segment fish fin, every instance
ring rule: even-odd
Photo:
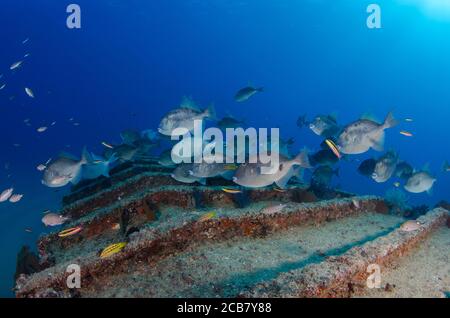
[[[115,162],[119,159],[116,153],[113,153],[109,159],[108,160],[108,164],[111,164]]]
[[[379,119],[373,114],[369,112],[367,112],[363,114],[360,118],[360,119],[364,120],[368,120],[379,123]]]
[[[81,158],[80,163],[81,165],[86,164],[93,161],[92,160],[92,159],[88,151],[87,152],[87,148],[86,145],[83,149]]]
[[[70,180],[70,184],[71,183],[75,185],[79,183],[81,181],[82,177],[81,169],[79,169],[75,176]]]
[[[209,119],[214,121],[217,120],[217,116],[214,104],[211,104],[204,112],[205,116]]]
[[[431,164],[427,163],[422,167],[421,171],[428,173],[430,173],[430,165]]]
[[[380,151],[384,151],[384,147],[385,135],[384,130],[382,133],[381,131],[380,138],[379,136],[378,140],[373,139],[369,140],[372,142],[372,148],[377,151],[382,152]]]
[[[180,108],[185,108],[187,109],[198,110],[196,111],[200,110],[198,106],[190,96],[183,96],[182,101],[180,105]]]
[[[338,114],[337,111],[334,111],[328,115],[330,119],[332,119],[336,124],[337,122],[337,118]]]
[[[385,119],[383,126],[384,129],[395,127],[397,124],[398,126],[398,122],[394,117],[392,112],[389,112]]]
[[[286,174],[286,175],[279,179],[280,180],[275,181],[276,185],[281,189],[286,189],[287,185],[289,181],[297,172],[297,170],[292,167],[291,167],[287,173]]]
[[[205,186],[206,184],[206,178],[202,178],[198,180],[199,183]]]
[[[434,195],[433,194],[433,187],[431,187],[431,188],[427,190],[427,194],[430,196]]]
[[[76,156],[66,152],[62,151],[58,154],[59,158],[63,158],[70,159],[76,161],[80,160]]]
[[[304,168],[312,168],[312,167],[309,161],[308,152],[306,149],[304,149],[293,159],[294,163],[299,165]]]
[[[449,168],[450,167],[448,161],[444,161],[443,165],[442,166],[442,170],[443,172],[447,172],[447,171]]]
[[[102,174],[104,177],[109,178],[110,177],[109,170],[105,170]]]

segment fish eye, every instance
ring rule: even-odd
[[[374,172],[372,175],[373,178],[376,178],[377,176],[376,172],[375,174]]]
[[[310,129],[312,129],[316,126],[313,124],[311,124],[309,125]]]

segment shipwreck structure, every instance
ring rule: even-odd
[[[207,185],[181,184],[170,177],[171,169],[159,165],[154,158],[142,157],[132,162],[123,164],[113,169],[110,178],[101,178],[77,185],[64,199],[61,214],[71,217],[71,222],[62,228],[82,227],[81,231],[75,235],[60,238],[57,232],[41,237],[38,242],[40,271],[30,275],[21,275],[17,278],[15,290],[17,297],[321,297],[384,296],[409,295],[439,297],[445,294],[450,283],[448,264],[449,233],[447,226],[449,212],[441,207],[431,210],[417,220],[420,225],[417,230],[408,232],[401,229],[404,219],[390,214],[388,207],[382,198],[371,196],[360,197],[340,191],[329,191],[326,197],[318,197],[303,183],[290,184],[287,190],[276,189],[244,190],[221,178],[209,180]],[[434,247],[433,253],[424,257],[438,266],[445,263],[447,274],[435,271],[433,265],[423,269],[413,287],[405,282],[404,276],[395,274],[425,256],[414,256],[425,251],[423,245]],[[81,270],[81,289],[70,289],[67,284],[69,274],[66,270],[70,264],[78,264]],[[374,289],[368,287],[367,281],[372,272],[367,269],[374,264],[381,269],[381,284]],[[102,259],[99,254],[105,247],[118,242],[127,242],[122,251]],[[431,276],[440,278],[431,287],[426,285]]]

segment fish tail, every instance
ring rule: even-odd
[[[88,162],[92,161],[92,159],[90,155],[87,150],[87,149],[86,145],[83,149],[80,163],[83,165],[88,163]]]
[[[394,117],[392,112],[389,112],[384,122],[383,127],[385,129],[394,127],[399,124],[398,123],[398,122]]]

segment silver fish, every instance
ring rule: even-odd
[[[78,183],[80,179],[81,175],[81,166],[87,163],[85,151],[83,151],[83,155],[80,161],[71,156],[67,155],[60,156],[57,160],[49,164],[44,171],[42,182],[45,185],[49,187],[62,187],[66,185],[70,182],[74,184]]]
[[[171,175],[172,178],[180,182],[189,184],[197,182],[204,184],[206,183],[206,180],[203,178],[194,177],[190,172],[193,168],[193,164],[180,164],[176,168]]]
[[[368,119],[361,119],[345,127],[342,133],[339,135],[337,144],[340,152],[347,154],[359,154],[367,152],[371,148],[378,151],[382,151],[384,147],[384,142],[385,134],[384,130],[395,126],[398,123],[390,112],[382,125]]]
[[[391,151],[381,157],[376,163],[374,171],[372,175],[372,179],[379,183],[383,183],[389,180],[395,172],[397,164],[399,161],[398,155],[395,152]]]
[[[232,180],[237,184],[245,187],[254,188],[266,187],[275,183],[281,188],[285,188],[290,178],[294,176],[296,170],[293,166],[300,166],[304,168],[310,168],[307,152],[303,151],[298,156],[291,160],[279,154],[279,166],[275,173],[271,174],[265,174],[261,172],[263,167],[269,168],[271,163],[264,164],[259,162],[257,163],[246,163],[239,166]]]
[[[314,119],[309,125],[309,127],[316,135],[321,136],[325,138],[329,138],[334,136],[339,133],[340,129],[341,129],[338,125],[336,120],[333,116],[329,115],[319,115],[314,118]]]
[[[236,93],[235,97],[235,101],[240,102],[246,101],[247,100],[254,95],[259,92],[263,92],[264,90],[261,86],[260,88],[256,88],[249,86],[241,89]]]
[[[48,213],[42,218],[42,222],[43,222],[45,226],[58,226],[63,224],[69,220],[70,220],[70,218],[65,216],[54,213]]]
[[[435,183],[437,179],[431,176],[428,172],[422,171],[420,172],[415,172],[407,181],[404,187],[406,191],[410,192],[411,193],[421,193],[426,192],[430,193],[434,183]]]
[[[11,188],[4,190],[0,195],[0,202],[4,202],[8,200],[11,197],[14,190],[13,188]]]
[[[194,163],[191,170],[188,172],[193,176],[199,178],[210,178],[220,176],[222,176],[227,179],[231,179],[234,173],[234,171],[227,170],[227,166],[226,162],[228,161],[224,158],[223,163],[219,163],[213,162],[214,157],[204,156],[204,162],[200,163]],[[216,154],[217,155],[222,157],[224,155]]]
[[[215,118],[215,110],[211,105],[209,108],[202,110],[193,107],[189,107],[183,104],[182,106],[167,113],[162,119],[159,126],[158,131],[160,133],[167,136],[172,136],[175,129],[180,128],[184,128],[191,132],[193,131],[194,127],[194,121],[196,120],[211,119]]]

